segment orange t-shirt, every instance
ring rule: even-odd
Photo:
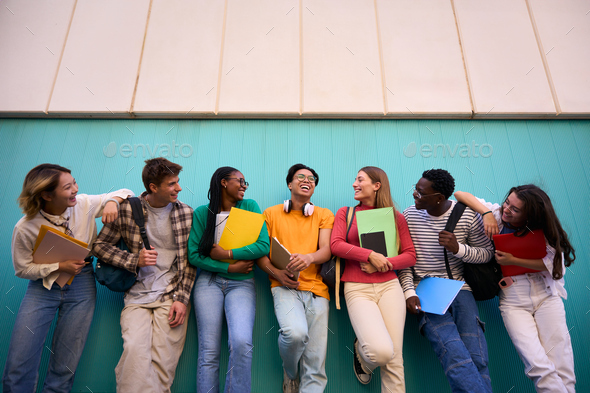
[[[334,222],[334,214],[328,209],[315,206],[313,215],[308,217],[304,216],[302,211],[292,211],[289,213],[283,212],[283,204],[267,208],[264,212],[265,218],[270,238],[275,237],[291,254],[295,253],[306,254],[317,252],[319,244],[319,233],[320,229],[332,229]],[[322,279],[319,273],[321,265],[315,264],[311,264],[308,268],[300,272],[299,279],[300,284],[297,289],[303,291],[310,291],[316,295],[323,297],[329,300],[329,295],[328,288]],[[269,275],[271,282],[271,287],[281,286],[279,282]]]

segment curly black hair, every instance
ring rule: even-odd
[[[447,200],[453,193],[455,186],[455,181],[449,172],[443,169],[431,169],[423,172],[422,177],[431,182],[432,189],[444,195]]]

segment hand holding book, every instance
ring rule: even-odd
[[[80,273],[82,269],[86,264],[87,263],[83,260],[66,260],[68,261],[59,262],[59,267],[58,271],[59,271],[66,274],[74,276]]]

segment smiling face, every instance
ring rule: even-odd
[[[507,198],[502,207],[502,221],[507,223],[514,227],[520,227],[526,224],[527,218],[524,212],[524,203],[513,191]]]
[[[58,215],[63,213],[68,207],[74,207],[77,203],[76,197],[78,190],[78,186],[75,180],[70,173],[62,172],[60,176],[59,183],[55,190],[52,192],[45,192],[41,195],[45,201],[44,210],[51,214]]]
[[[432,182],[422,177],[415,186],[415,190],[413,194],[416,209],[421,210],[430,210],[436,207],[441,202],[445,199],[443,195],[432,188]]]
[[[358,172],[358,173],[353,184],[354,194],[354,199],[359,201],[364,205],[371,206],[375,206],[376,195],[376,191],[380,189],[382,183],[376,182],[374,184],[370,177],[362,170]]]
[[[233,202],[235,202],[243,200],[247,187],[245,184],[245,179],[243,174],[239,171],[235,171],[230,174],[226,179],[222,179],[221,183],[224,188],[226,196]]]
[[[309,200],[313,194],[316,186],[315,181],[310,181],[308,177],[313,177],[313,173],[306,169],[299,169],[294,175],[291,182],[287,184],[289,189],[290,189],[292,198],[298,197],[305,200]],[[300,175],[304,176],[303,180],[299,179]]]
[[[179,177],[176,175],[171,175],[165,177],[159,186],[157,186],[153,183],[150,183],[150,190],[151,190],[149,203],[154,207],[162,207],[167,205],[170,203],[175,203],[178,199],[178,194],[182,189],[179,184]]]

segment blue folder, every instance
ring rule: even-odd
[[[453,280],[436,277],[427,277],[422,279],[416,289],[416,293],[420,300],[422,311],[435,314],[442,315],[445,313],[463,286],[464,281]]]

